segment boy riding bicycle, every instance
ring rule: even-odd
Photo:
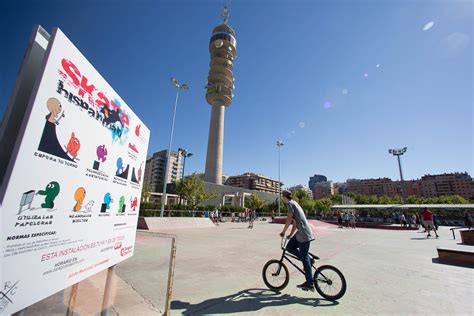
[[[312,273],[311,260],[309,254],[310,242],[315,239],[311,228],[307,220],[304,212],[300,205],[296,201],[292,200],[291,192],[287,191],[282,191],[282,201],[288,206],[288,214],[284,228],[280,235],[282,238],[291,223],[292,225],[292,229],[290,235],[287,237],[291,237],[286,247],[287,251],[296,256],[303,262],[304,271],[305,271],[306,282],[296,286],[306,291],[314,291],[314,282]],[[293,233],[297,230],[296,234]]]

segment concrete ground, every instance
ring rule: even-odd
[[[264,315],[357,314],[389,314],[470,315],[474,313],[473,307],[474,269],[436,263],[436,247],[459,247],[459,233],[454,241],[448,228],[440,227],[440,239],[425,239],[426,235],[418,231],[394,231],[371,229],[340,229],[335,226],[312,220],[317,240],[313,242],[310,251],[319,255],[323,259],[318,263],[334,265],[344,273],[347,281],[347,293],[336,303],[321,298],[317,293],[305,292],[295,287],[305,279],[296,269],[289,265],[290,281],[287,287],[279,293],[268,291],[262,279],[262,268],[269,259],[281,256],[279,233],[283,226],[266,222],[256,222],[253,229],[248,229],[246,223],[223,223],[216,227],[206,228],[168,229],[160,231],[177,235],[177,253],[171,309],[171,315],[233,314]],[[158,315],[164,310],[170,250],[170,239],[138,231],[134,257],[118,265],[116,270],[120,279],[112,314],[127,315]],[[78,313],[82,315],[94,314],[88,312]],[[64,300],[62,295],[57,301]]]
[[[345,275],[348,285],[346,295],[337,302],[326,301],[315,292],[304,292],[295,287],[305,279],[297,270],[290,266],[290,283],[280,294],[269,291],[263,282],[261,274],[263,265],[270,259],[281,256],[279,233],[284,226],[265,222],[256,222],[254,229],[248,229],[246,223],[224,223],[212,228],[180,229],[170,229],[166,231],[178,235],[176,266],[172,302],[172,315],[189,314],[223,314],[236,313],[258,315],[307,315],[315,313],[324,314],[394,314],[473,315],[473,299],[474,271],[468,268],[441,264],[432,261],[437,257],[436,247],[458,246],[459,235],[455,241],[447,227],[441,227],[439,239],[425,239],[426,234],[416,231],[393,231],[369,229],[340,229],[335,226],[312,220],[318,240],[312,243],[311,250],[322,258],[319,264],[330,264],[339,268]],[[140,262],[147,256],[147,252],[159,251],[169,256],[169,245],[139,231],[136,246],[137,256],[119,265],[118,274],[148,301],[156,307],[164,306],[164,294],[148,290],[157,287],[155,277],[161,272],[161,279],[166,279],[167,262],[163,257],[158,265],[142,267]],[[155,242],[160,248],[152,248]]]

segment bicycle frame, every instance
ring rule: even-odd
[[[287,254],[286,246],[289,239],[290,238],[284,237],[282,239],[281,248],[283,251],[280,261],[280,264],[285,259],[294,267],[304,275],[305,275],[305,272],[292,261],[291,261],[289,257],[290,257],[299,261],[300,261],[300,259],[294,255],[290,253]],[[281,265],[280,265],[276,274],[279,275],[281,271]],[[316,261],[320,258],[312,254],[310,255],[313,256]],[[313,263],[311,266],[315,269],[317,268],[315,267]]]

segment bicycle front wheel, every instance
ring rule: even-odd
[[[264,282],[268,288],[275,291],[279,291],[283,289],[288,285],[289,279],[289,274],[288,269],[285,264],[276,259],[272,259],[265,264],[263,268],[262,275]]]
[[[332,266],[328,265],[323,265],[317,269],[314,275],[314,284],[317,291],[321,296],[327,299],[332,301],[340,299],[344,295],[346,291],[346,281],[342,273],[336,268]]]

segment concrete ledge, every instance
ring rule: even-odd
[[[470,250],[465,249],[461,250],[453,249],[441,248],[437,248],[438,255],[439,259],[439,261],[448,263],[461,264],[474,267],[474,252]]]
[[[460,233],[462,241],[463,244],[470,245],[474,245],[474,230],[461,230]]]
[[[143,229],[153,231],[161,231],[167,229],[192,228],[203,228],[216,227],[209,218],[204,218],[198,217],[194,218],[190,217],[140,217],[138,223],[138,229]]]

